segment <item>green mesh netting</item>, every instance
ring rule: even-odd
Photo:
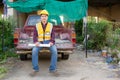
[[[36,11],[40,9],[45,9],[43,8],[44,6],[44,0],[17,0],[14,2],[9,2],[9,0],[7,0],[7,4],[11,7],[12,7],[17,10],[21,12],[28,13],[34,11]]]
[[[39,10],[44,9],[49,10],[47,11],[51,14],[49,15],[57,15],[62,16],[64,17],[64,21],[70,21],[68,22],[78,20],[84,17],[85,15],[86,17],[86,12],[88,8],[88,0],[73,0],[69,2],[63,2],[59,0],[18,0],[14,2],[10,2],[7,0],[7,4],[17,10],[21,12],[28,13],[30,12]]]

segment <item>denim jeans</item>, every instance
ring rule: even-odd
[[[49,47],[51,54],[51,60],[50,64],[49,71],[55,71],[57,66],[57,49],[55,45],[53,45]],[[33,47],[32,52],[32,62],[33,68],[35,71],[39,71],[38,61],[39,53],[39,51],[43,48],[41,47]],[[45,41],[42,43],[46,44],[50,42],[49,41]]]

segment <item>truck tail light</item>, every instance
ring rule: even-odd
[[[76,39],[74,37],[72,40],[72,43],[76,44]]]
[[[14,45],[16,46],[18,43],[18,38],[14,38]]]
[[[19,40],[18,41],[19,35],[19,33],[14,33],[14,45],[16,46],[18,44]]]
[[[76,39],[74,38],[73,37],[72,42],[72,43],[75,48],[76,44]]]
[[[75,48],[76,42],[76,34],[73,30],[71,34],[72,42],[72,43]]]
[[[76,38],[76,34],[73,30],[72,32],[72,36],[71,34],[72,38]]]
[[[18,38],[19,36],[19,34],[18,33],[14,33],[14,38]]]

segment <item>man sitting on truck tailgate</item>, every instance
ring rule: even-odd
[[[46,10],[42,10],[40,13],[38,10],[38,15],[40,15],[41,19],[39,20],[42,20],[38,23],[36,25],[34,32],[33,40],[36,46],[34,48],[33,46],[32,53],[32,63],[34,72],[32,73],[35,73],[39,71],[38,61],[38,57],[39,51],[43,48],[38,45],[42,44],[48,44],[51,46],[49,47],[51,54],[51,60],[49,70],[51,72],[55,72],[56,71],[57,63],[57,49],[55,45],[54,46],[55,42],[55,36],[53,28],[53,25],[46,20],[48,20],[48,16],[49,14]]]

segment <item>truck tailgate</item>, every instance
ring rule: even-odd
[[[58,50],[73,50],[74,49],[73,45],[69,40],[65,40],[55,39],[56,43],[55,41],[55,44]],[[18,44],[16,48],[16,49],[23,50],[32,49],[34,47],[28,46],[27,42],[25,45],[25,43],[23,44]]]

